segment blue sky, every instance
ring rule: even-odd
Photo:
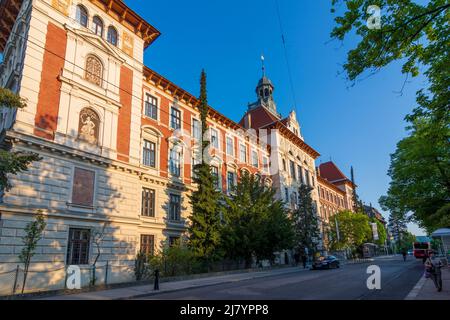
[[[359,194],[364,201],[379,208],[378,198],[387,192],[389,181],[387,174],[391,155],[395,150],[396,143],[406,135],[404,117],[415,105],[415,91],[425,84],[423,78],[415,79],[407,84],[401,96],[399,92],[404,82],[400,64],[394,64],[352,86],[341,74],[347,51],[356,44],[357,38],[350,38],[343,42],[330,42],[329,34],[334,24],[330,1],[279,0],[280,12],[297,103],[298,116],[306,141],[323,155],[316,163],[332,160],[349,176],[350,166],[354,165]],[[275,0],[179,1],[125,1],[138,13],[161,31],[162,35],[145,53],[145,64],[197,96],[200,70],[204,67],[208,74],[208,91],[210,104],[231,119],[239,121],[246,109],[248,103],[255,100],[255,87],[261,75],[261,53],[265,56],[267,74],[275,85],[275,96],[279,112],[286,116],[295,106],[281,38]],[[423,233],[416,225],[410,225],[411,231],[417,234]]]
[[[352,86],[341,73],[347,51],[355,46],[358,38],[348,38],[344,42],[330,41],[329,35],[334,25],[333,16],[330,12],[331,0],[312,1],[302,0],[279,0],[280,12],[294,88],[292,93],[282,42],[275,0],[234,0],[222,1],[214,0],[134,1],[126,0],[126,4],[161,31],[162,35],[145,52],[145,64],[193,94],[198,95],[200,70],[204,67],[208,74],[208,91],[210,105],[237,122],[242,117],[249,102],[255,101],[255,87],[261,75],[261,53],[265,56],[267,74],[275,85],[275,98],[278,105],[278,111],[285,115],[295,108],[294,94],[296,98],[298,116],[306,142],[323,154],[316,164],[332,160],[349,176],[350,166],[354,166],[359,195],[365,202],[379,208],[378,198],[387,192],[389,178],[386,173],[397,142],[406,135],[404,117],[415,107],[415,92],[426,83],[423,77],[408,82],[402,95],[398,94],[404,82],[400,63],[393,64],[372,77],[366,78]],[[419,235],[425,233],[414,225],[410,225],[411,232]]]

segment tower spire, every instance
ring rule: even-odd
[[[264,55],[261,55],[262,70],[262,74],[263,78],[266,76],[265,69],[265,59]]]

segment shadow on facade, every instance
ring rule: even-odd
[[[70,139],[78,142],[77,149],[59,145],[50,140],[41,143],[31,144],[17,140],[13,143],[12,151],[19,149],[37,153],[42,157],[41,161],[33,163],[27,171],[11,177],[12,189],[5,194],[0,217],[0,296],[21,293],[24,275],[24,265],[18,260],[23,247],[24,227],[34,219],[34,214],[40,210],[44,212],[47,224],[31,261],[24,292],[66,289],[67,269],[68,265],[78,265],[81,270],[81,286],[85,287],[93,284],[95,263],[95,284],[109,284],[134,280],[134,265],[137,240],[136,215],[131,215],[133,205],[138,213],[139,195],[137,183],[133,183],[133,179],[139,180],[124,169],[114,168],[109,160],[101,157],[101,149],[77,140],[78,132],[70,132]],[[83,174],[76,174],[76,169],[81,169]],[[92,198],[92,204],[87,203]]]

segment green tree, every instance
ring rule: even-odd
[[[372,237],[372,231],[369,222],[369,218],[366,214],[360,213],[356,213],[346,210],[338,213],[333,217],[337,223],[330,225],[331,240],[330,242],[332,250],[350,250],[354,251]]]
[[[36,249],[38,241],[41,239],[44,230],[46,226],[45,216],[43,215],[41,211],[38,211],[35,217],[35,220],[27,224],[24,230],[26,235],[22,238],[24,246],[19,257],[20,262],[24,263],[24,275],[22,287],[22,294],[24,291],[26,282],[30,263],[32,258],[35,254]]]
[[[318,247],[320,236],[319,223],[316,210],[313,204],[313,201],[311,196],[312,188],[306,185],[302,185],[299,189],[297,209],[293,211],[292,218],[294,227],[296,252],[305,253],[307,248],[310,255],[315,256],[316,252],[318,252]]]
[[[225,203],[223,207],[223,211],[224,223],[222,231],[222,245],[226,257],[235,260],[245,260],[246,267],[250,267],[254,256],[260,261],[266,259],[273,260],[275,252],[285,249],[291,248],[293,237],[292,225],[281,201],[275,199],[275,190],[271,187],[265,186],[257,176],[243,172],[239,180],[230,197],[225,198]]]
[[[206,73],[202,70],[200,86],[199,108],[201,115],[201,124],[203,140],[201,142],[202,162],[194,166],[193,182],[196,186],[196,190],[189,196],[192,207],[192,214],[190,217],[189,237],[188,246],[199,258],[203,259],[207,266],[212,262],[220,257],[220,253],[218,249],[220,241],[220,229],[221,225],[220,216],[220,207],[219,207],[221,195],[216,189],[217,183],[217,179],[212,173],[208,160],[208,150],[209,144],[207,119],[208,109],[206,83]]]
[[[344,68],[350,81],[354,81],[366,71],[374,73],[396,60],[404,64],[402,70],[405,77],[415,77],[422,73],[427,79],[426,86],[417,92],[417,107],[407,116],[409,135],[398,144],[396,152],[392,155],[391,166],[389,172],[392,181],[386,197],[381,198],[380,203],[384,208],[417,222],[429,231],[449,222],[439,216],[438,212],[449,204],[450,183],[450,112],[448,105],[450,98],[450,71],[448,67],[450,63],[448,48],[450,34],[449,21],[449,12],[450,4],[445,0],[431,0],[425,3],[411,0],[394,1],[386,0],[332,0],[333,10],[339,3],[346,3],[345,11],[335,19],[337,25],[330,34],[333,38],[342,40],[349,34],[355,32],[360,38],[357,47],[349,51]],[[381,29],[370,29],[365,25],[369,15],[366,11],[370,5],[378,5],[382,10]]]
[[[416,240],[416,236],[411,233],[407,231],[403,231],[403,232],[399,234],[399,238],[397,242],[397,252],[400,253],[403,251],[408,251],[413,249],[413,245]]]
[[[393,212],[407,220],[414,220],[429,231],[449,225],[445,220],[444,208],[450,204],[450,189],[446,184],[450,175],[450,152],[449,143],[450,133],[449,129],[443,130],[431,129],[437,125],[427,121],[421,121],[417,120],[413,126],[412,134],[398,143],[396,152],[391,156],[391,166],[389,170],[391,181],[387,196],[381,197],[379,202],[384,209]],[[414,214],[410,217],[406,214],[410,212]]]
[[[19,151],[15,152],[11,152],[8,150],[0,149],[0,192],[3,190],[8,191],[11,187],[8,178],[8,174],[12,174],[14,175],[20,172],[27,170],[29,165],[34,161],[38,161],[42,159],[37,154]],[[21,109],[26,107],[26,101],[18,95],[9,90],[4,88],[0,88],[0,106],[10,109]]]

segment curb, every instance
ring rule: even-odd
[[[421,278],[415,286],[406,297],[404,300],[416,300],[416,299],[419,294],[421,290],[424,286],[426,282],[427,279],[423,276]]]
[[[232,283],[237,282],[246,281],[255,279],[259,279],[288,274],[306,271],[308,271],[311,269],[301,269],[297,270],[294,270],[287,272],[279,274],[271,274],[260,276],[256,276],[242,279],[238,280],[234,279],[230,280],[225,280],[214,283],[208,284],[202,284],[184,288],[172,289],[156,291],[152,291],[147,293],[138,294],[126,297],[116,298],[111,300],[125,300],[142,298],[157,295],[176,292],[181,291],[186,291],[201,288],[211,287],[213,286]]]

